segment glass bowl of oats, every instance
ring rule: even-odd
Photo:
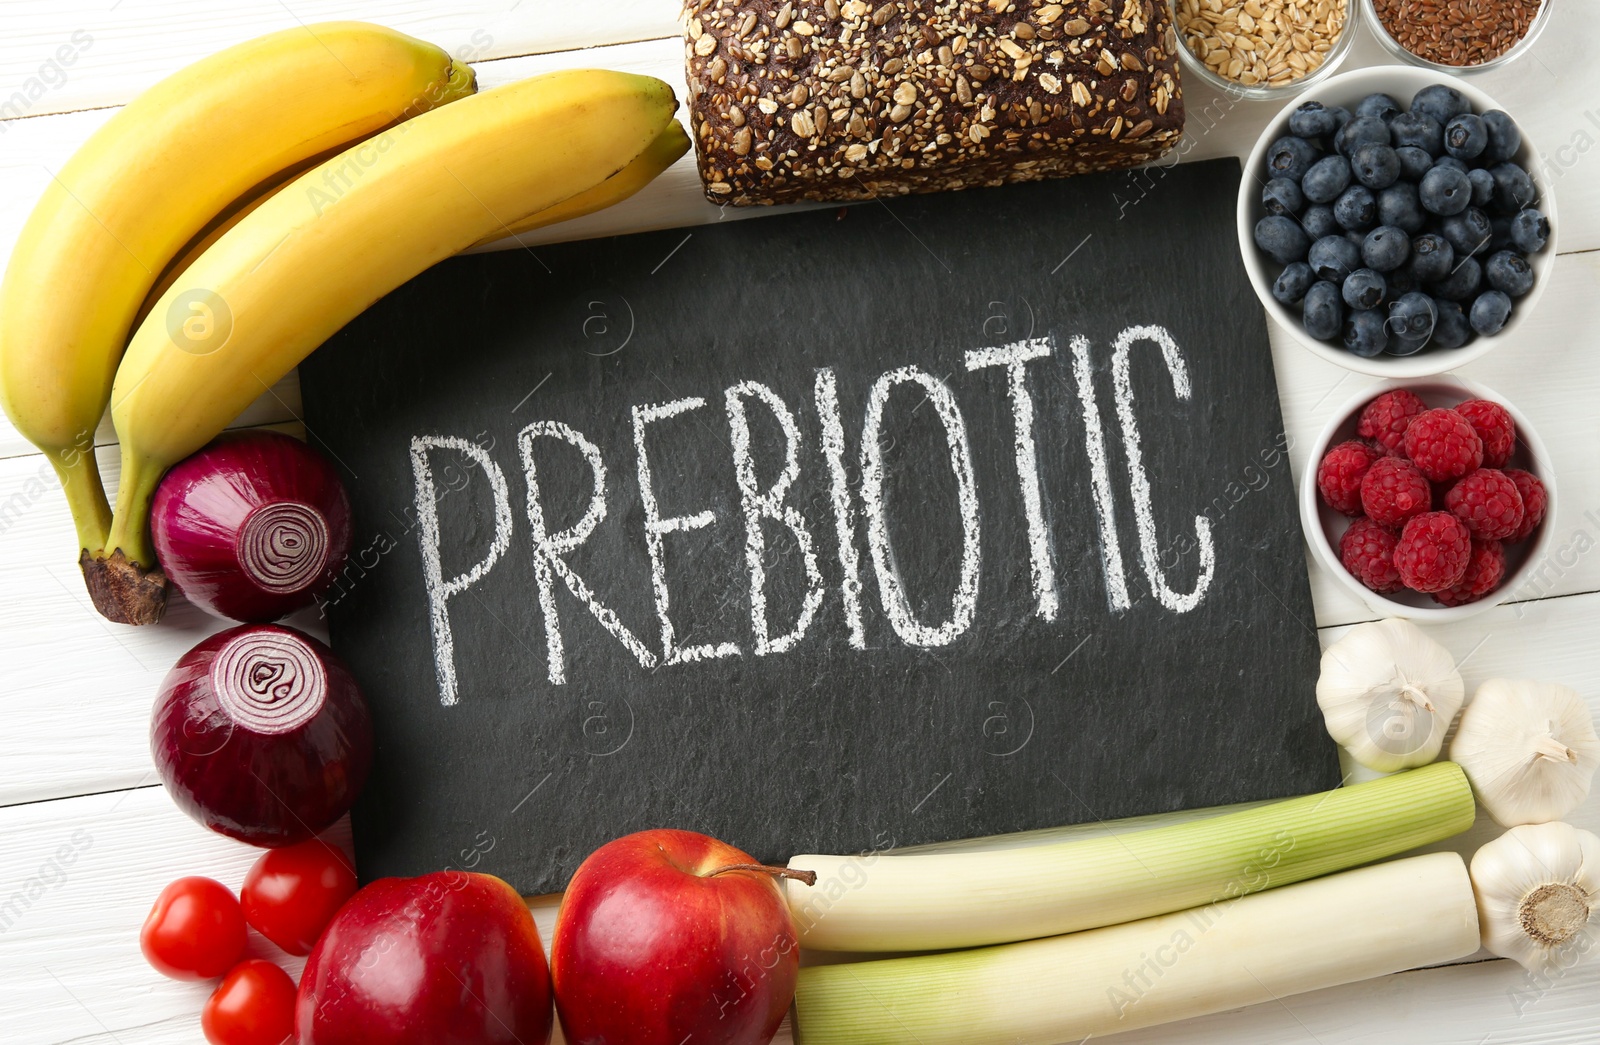
[[[1180,41],[1179,54],[1187,75],[1199,80],[1217,92],[1236,99],[1283,100],[1328,77],[1345,58],[1354,40],[1361,8],[1358,0],[1169,0],[1174,27]]]

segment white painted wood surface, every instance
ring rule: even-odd
[[[189,823],[154,783],[145,739],[150,701],[162,675],[181,652],[221,625],[180,602],[158,629],[110,626],[91,612],[82,593],[64,503],[43,460],[0,418],[0,629],[5,729],[0,729],[0,985],[0,1037],[9,1042],[158,1043],[199,1041],[197,1014],[206,990],[164,980],[139,959],[135,934],[152,898],[171,878],[201,872],[236,886],[256,853]],[[333,18],[368,18],[436,41],[475,63],[484,87],[550,68],[599,65],[646,72],[682,84],[675,0],[462,0],[446,4],[401,0],[229,0],[5,0],[0,6],[0,257],[5,255],[50,172],[128,96],[186,62],[257,33]],[[1551,447],[1561,496],[1552,567],[1519,601],[1433,633],[1461,658],[1469,686],[1494,675],[1543,677],[1576,686],[1600,713],[1600,655],[1594,651],[1600,592],[1600,385],[1595,329],[1600,329],[1600,251],[1600,200],[1600,69],[1593,6],[1581,0],[1554,0],[1561,6],[1533,54],[1515,67],[1476,80],[1522,121],[1559,199],[1561,259],[1539,309],[1508,346],[1462,372],[1523,408]],[[1483,962],[1408,973],[1118,1038],[1128,1043],[1591,1043],[1600,1036],[1600,962],[1543,984],[1532,984],[1512,962]],[[635,198],[609,211],[529,237],[531,243],[756,216],[707,204],[687,159]],[[1275,327],[1271,333],[1295,477],[1328,412],[1370,381],[1319,361]],[[1190,85],[1192,158],[1243,154],[1275,106],[1208,99]],[[1317,621],[1325,643],[1371,613],[1311,565]],[[238,423],[295,426],[299,389],[291,376],[251,408]],[[41,69],[78,31],[92,38],[61,71]],[[1376,43],[1364,37],[1351,53],[1350,67],[1382,60]],[[1496,832],[1483,822],[1452,846],[1468,853]],[[108,424],[100,432],[102,463],[115,481],[114,437]],[[1599,796],[1569,819],[1600,832]],[[535,908],[547,939],[553,913],[544,903]],[[253,952],[284,960],[270,945],[253,938]],[[295,622],[317,631],[312,614]],[[5,106],[21,90],[25,106]]]

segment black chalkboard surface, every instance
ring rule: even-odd
[[[367,311],[302,367],[308,431],[347,470],[359,528],[352,564],[326,602],[333,644],[362,680],[376,720],[379,757],[353,822],[363,878],[462,867],[499,874],[526,893],[557,890],[592,848],[630,830],[669,825],[716,834],[771,862],[802,851],[850,851],[1300,793],[1336,785],[1338,768],[1313,698],[1318,647],[1265,323],[1237,257],[1231,203],[1241,168],[1232,160],[934,196],[455,259],[415,279]]]

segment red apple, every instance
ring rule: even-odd
[[[814,881],[814,874],[760,865],[740,849],[704,835],[680,830],[650,830],[619,838],[592,853],[576,871],[562,900],[551,950],[558,1017],[569,1045],[757,1045],[770,1041],[793,998],[798,966],[797,936],[775,876]]]
[[[299,1045],[546,1045],[552,1028],[550,979],[537,928],[522,898],[507,883],[486,874],[442,872],[413,878],[380,879],[361,890],[339,909],[308,958],[297,997],[296,1025]]]

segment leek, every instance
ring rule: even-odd
[[[786,897],[803,946],[811,949],[862,952],[945,950],[1053,936],[1201,906],[1359,866],[1459,834],[1472,826],[1476,806],[1466,776],[1455,763],[1443,762],[1376,780],[1203,819],[1140,830],[1103,832],[998,852],[870,853],[854,856],[796,855],[789,866],[817,872],[815,887],[784,883]]]

